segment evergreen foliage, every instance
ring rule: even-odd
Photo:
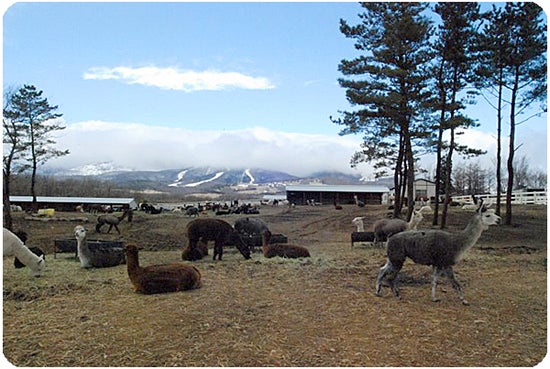
[[[69,154],[69,150],[60,150],[54,147],[56,142],[52,137],[53,132],[65,129],[57,120],[63,115],[55,112],[59,106],[52,106],[43,95],[43,91],[39,91],[34,85],[25,85],[11,96],[10,104],[3,110],[5,120],[9,121],[8,126],[18,127],[18,131],[19,141],[17,147],[20,154],[19,159],[25,162],[24,168],[30,168],[32,173],[31,178],[31,193],[33,197],[33,208],[36,208],[36,194],[35,187],[37,171],[38,166],[42,165],[53,158]]]

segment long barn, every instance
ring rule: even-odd
[[[82,205],[86,208],[95,205],[99,205],[110,206],[114,208],[129,208],[133,209],[137,208],[137,204],[134,198],[111,198],[89,197],[59,197],[37,196],[37,200],[38,208],[42,209],[47,208],[52,208],[58,211],[75,211],[76,206]],[[19,205],[25,210],[30,209],[32,202],[32,196],[10,196],[10,203],[13,205]]]
[[[355,204],[357,199],[365,204],[377,205],[386,203],[389,191],[389,187],[382,185],[290,185],[286,187],[286,197],[289,202],[298,205],[305,205],[311,202],[320,203],[324,205],[333,204]]]

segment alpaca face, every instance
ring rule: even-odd
[[[84,227],[80,226],[76,226],[74,229],[74,233],[77,240],[83,240],[86,236],[86,231]]]
[[[489,209],[484,211],[483,210],[479,213],[480,219],[481,222],[484,230],[486,230],[492,225],[497,225],[501,222],[501,217],[495,214],[495,212],[493,209]]]
[[[36,277],[40,277],[42,272],[45,267],[45,264],[44,255],[40,255],[40,260],[38,261],[36,270],[33,270],[33,276]]]
[[[251,258],[250,254],[250,250],[247,244],[243,241],[241,237],[237,231],[236,231],[231,234],[230,238],[232,242],[232,243],[236,245],[236,247],[245,258],[245,259],[249,259]]]
[[[418,223],[422,221],[423,220],[423,216],[421,211],[415,211],[414,210],[413,215],[414,222]]]

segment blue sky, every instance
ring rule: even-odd
[[[329,118],[350,107],[345,98],[345,90],[338,86],[338,62],[356,55],[352,42],[339,32],[339,18],[356,25],[361,7],[355,2],[321,3],[285,3],[15,3],[3,13],[3,87],[32,84],[43,91],[51,104],[58,105],[67,128],[58,138],[58,147],[71,149],[71,155],[49,164],[68,168],[107,160],[129,169],[155,169],[182,168],[193,165],[268,166],[298,174],[326,169],[349,171],[349,157],[359,148],[360,136],[338,137],[339,128]],[[538,140],[539,151],[525,150],[525,155],[537,166],[546,167],[546,116],[521,128],[520,139]],[[482,145],[488,145],[487,138],[494,130],[494,117],[481,105],[471,111],[473,117],[488,121],[470,139],[479,139]],[[368,175],[368,165],[360,169]]]

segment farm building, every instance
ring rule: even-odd
[[[435,182],[430,181],[425,179],[417,179],[414,181],[413,192],[415,197],[415,201],[421,199],[427,200],[428,199],[435,200]]]
[[[340,204],[356,204],[356,199],[366,204],[382,204],[386,202],[389,191],[388,187],[383,185],[290,185],[286,187],[286,197],[289,202],[298,205],[304,205],[312,202],[326,205],[335,203]]]
[[[134,198],[106,198],[84,197],[59,197],[37,196],[38,209],[51,208],[60,211],[75,211],[77,206],[82,205],[85,210],[99,206],[110,206],[113,208],[129,208],[133,209],[137,208],[137,204]],[[32,196],[10,196],[10,201],[11,205],[20,205],[23,210],[30,209],[32,202]]]

